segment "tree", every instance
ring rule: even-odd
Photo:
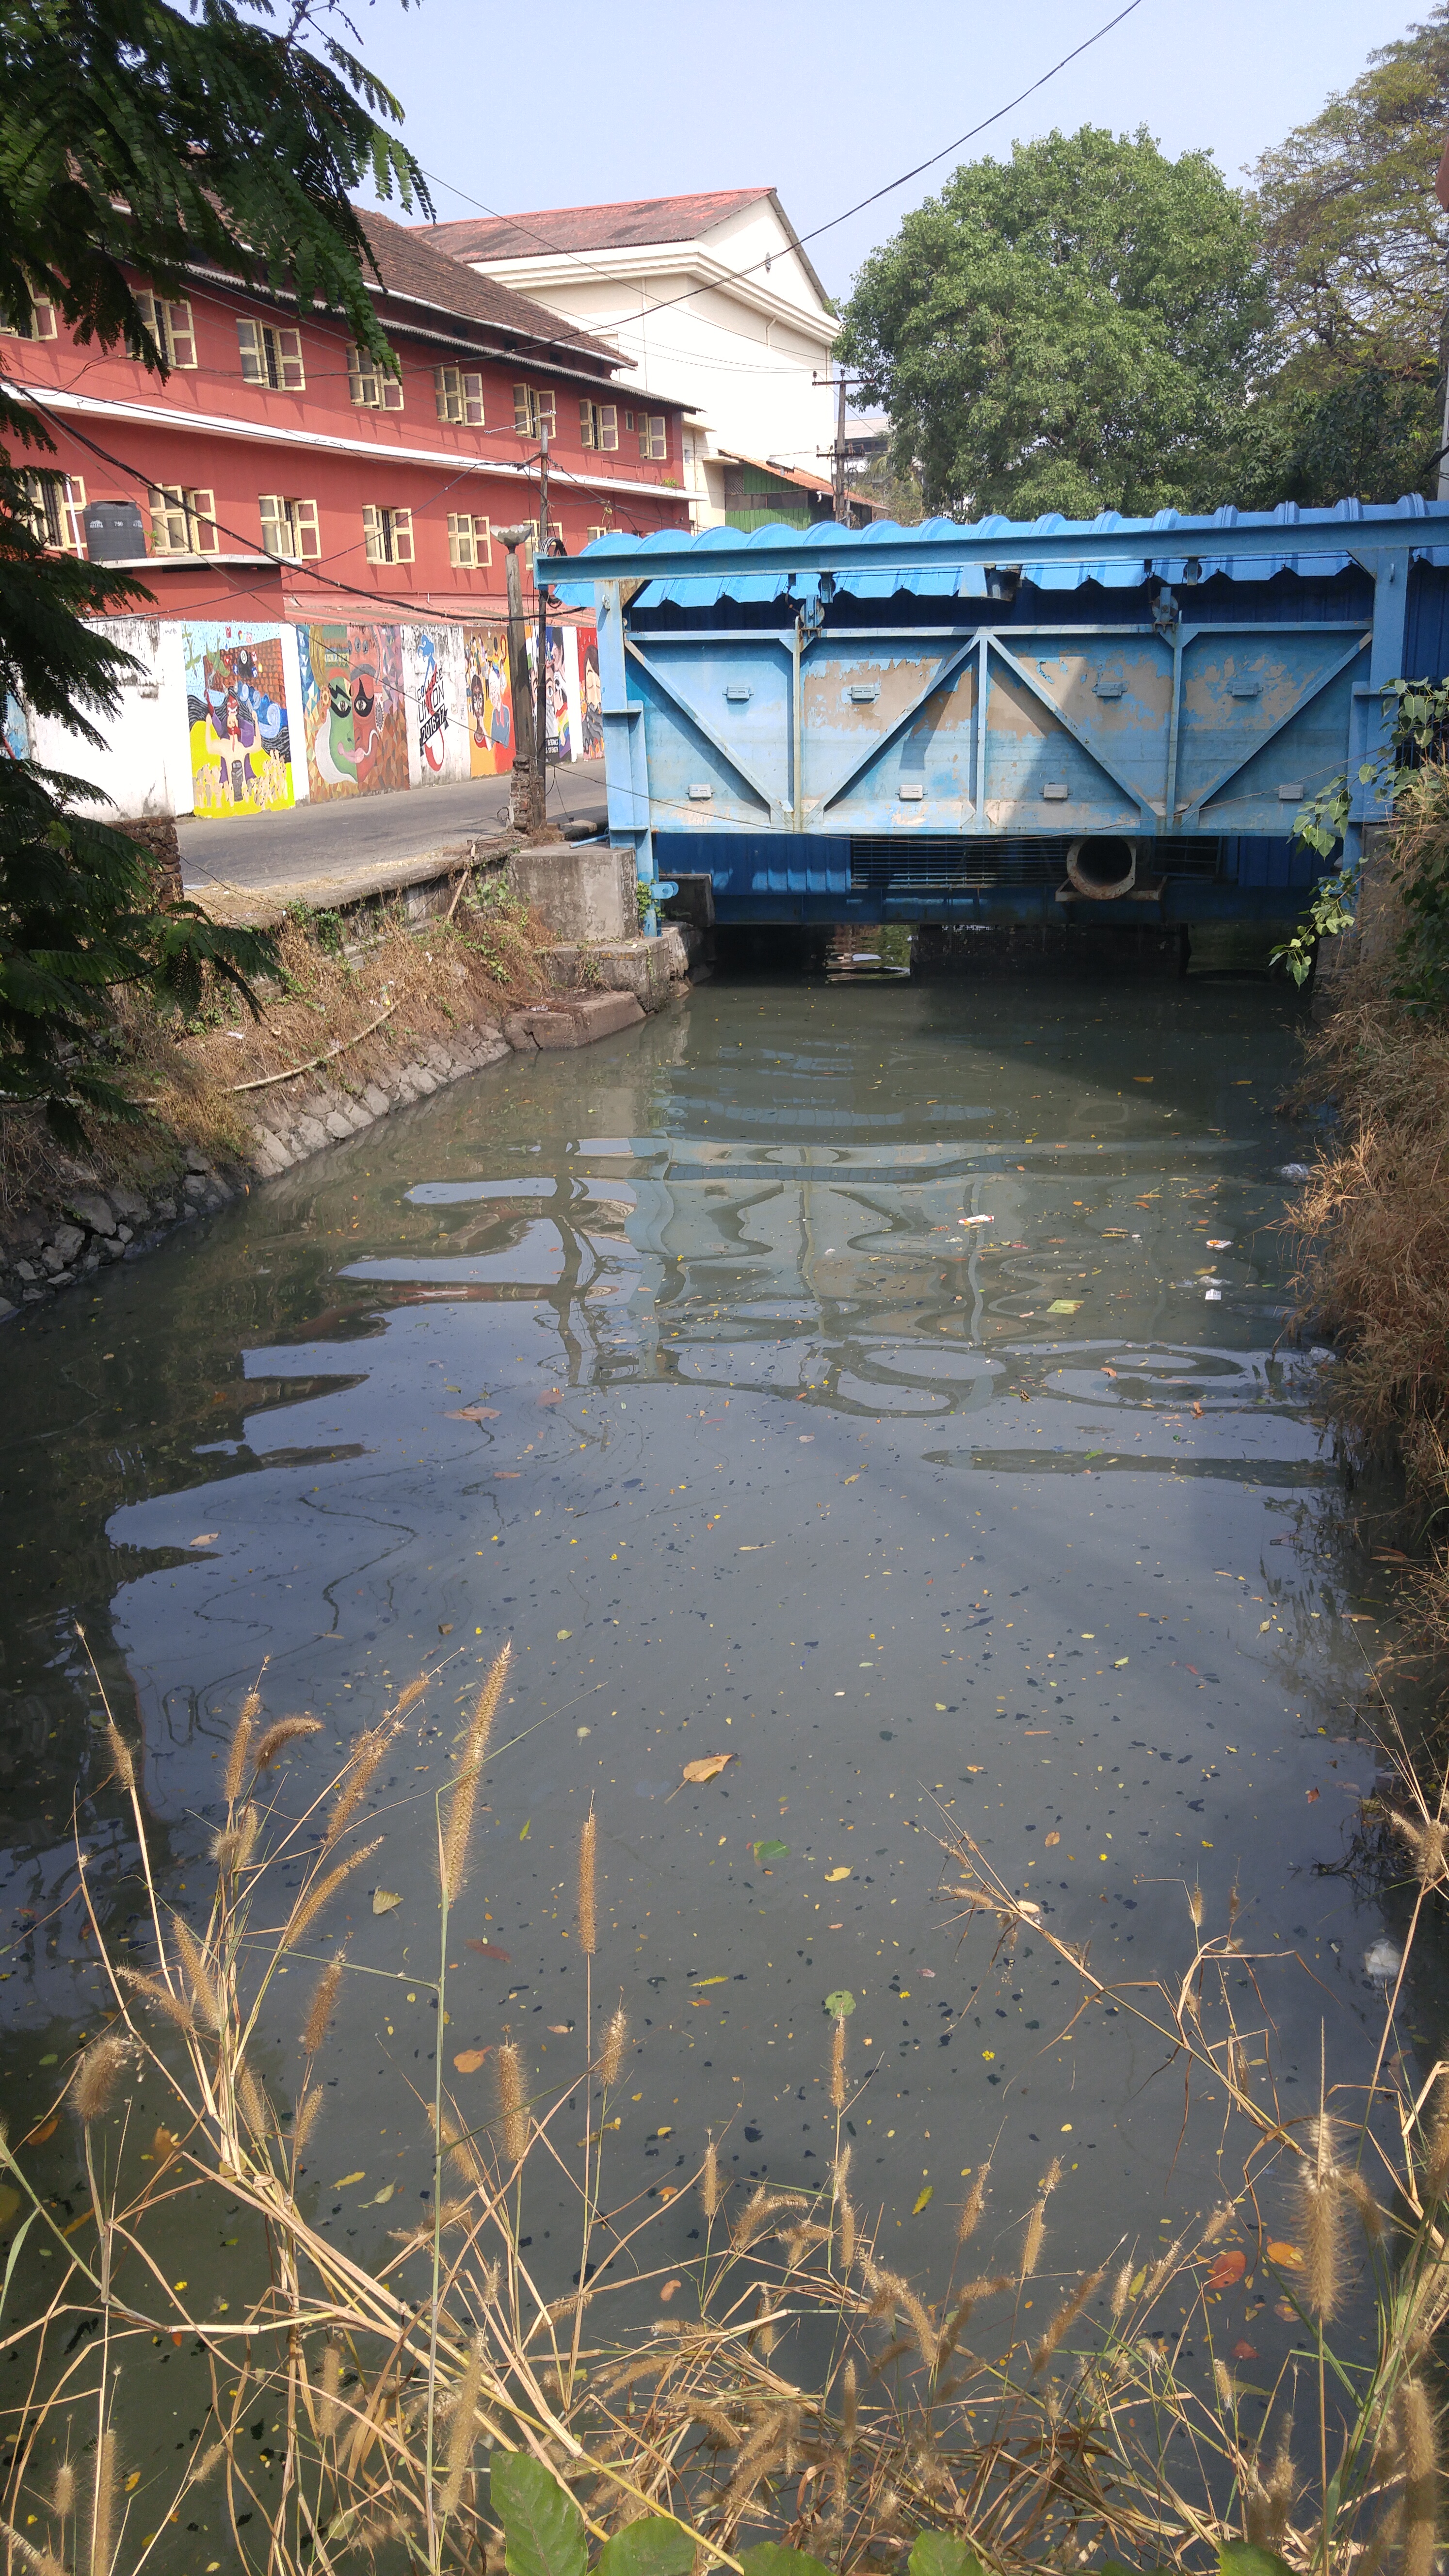
[[[42,292],[83,342],[124,346],[160,377],[168,368],[127,270],[179,293],[196,263],[343,313],[359,345],[394,367],[366,290],[368,247],[350,195],[365,178],[431,211],[421,172],[385,123],[400,118],[399,104],[330,31],[327,0],[295,0],[282,33],[272,28],[270,0],[194,0],[189,15],[158,0],[3,0],[0,17],[0,314],[24,332]],[[124,835],[75,811],[93,790],[24,759],[0,758],[0,1099],[45,1101],[53,1126],[75,1141],[86,1109],[136,1115],[95,1052],[115,985],[145,982],[160,996],[193,1003],[208,966],[244,987],[267,959],[266,942],[213,926],[190,904],[159,909],[146,855]],[[16,697],[94,741],[94,717],[114,711],[130,660],[85,620],[148,599],[136,581],[47,551],[35,482],[53,442],[34,406],[0,396],[0,707]]]
[[[843,353],[865,376],[864,395],[889,409],[900,468],[919,468],[927,510],[1001,511],[1020,519],[1055,510],[1080,518],[1110,507],[1136,514],[1215,499],[1222,449],[1246,402],[1249,365],[1267,315],[1255,264],[1255,217],[1202,151],[1167,160],[1144,129],[1129,138],[1086,127],[1014,148],[1011,161],[966,164],[865,263],[846,310]]]
[[[1440,0],[1428,19],[1372,54],[1361,78],[1259,160],[1255,172],[1264,275],[1275,315],[1275,365],[1246,426],[1237,499],[1266,507],[1283,498],[1323,504],[1348,496],[1387,502],[1405,491],[1435,490],[1442,416],[1449,219],[1436,202],[1434,180],[1449,120],[1449,0]]]

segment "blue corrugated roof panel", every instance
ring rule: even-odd
[[[1074,590],[1091,581],[1111,589],[1139,587],[1144,571],[1132,560],[1092,558],[1093,535],[1141,534],[1143,564],[1169,583],[1181,583],[1187,562],[1196,559],[1203,581],[1217,574],[1262,583],[1284,570],[1320,578],[1341,573],[1353,559],[1354,532],[1390,517],[1428,517],[1423,496],[1411,495],[1390,506],[1345,500],[1329,508],[1304,508],[1287,501],[1271,512],[1239,512],[1232,504],[1196,518],[1169,509],[1135,520],[1113,511],[1076,523],[1054,512],[1025,524],[994,515],[967,524],[936,517],[908,530],[886,520],[853,532],[826,521],[801,530],[774,523],[745,535],[733,528],[710,528],[692,536],[677,529],[659,530],[642,539],[617,533],[592,541],[577,559],[595,578],[606,575],[609,555],[685,550],[699,558],[699,577],[648,583],[638,597],[641,608],[669,602],[692,608],[710,607],[722,599],[768,601],[788,590],[800,601],[815,596],[819,578],[807,568],[812,545],[848,543],[860,560],[833,574],[834,588],[857,598],[885,598],[903,590],[920,596],[983,598],[988,588],[982,566],[871,570],[871,550],[912,538],[945,538],[967,525],[972,535],[1000,540],[1002,564],[1020,565],[1022,577],[1044,591]],[[711,578],[707,561],[712,550],[738,551],[793,542],[802,558],[798,572]],[[1234,556],[1231,532],[1241,528],[1284,530],[1282,554]],[[1081,535],[1082,557],[1033,562],[1030,539],[1047,535]],[[554,585],[566,605],[592,605],[593,585],[558,581]],[[1322,530],[1342,528],[1342,549],[1321,551]],[[1293,547],[1293,530],[1312,531],[1318,542],[1311,551]],[[1437,566],[1449,566],[1449,548],[1426,546],[1422,553]]]

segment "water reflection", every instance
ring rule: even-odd
[[[571,1850],[590,1796],[602,1814],[605,1974],[646,2036],[642,2104],[619,2140],[626,2168],[660,2121],[726,2127],[737,2172],[808,2183],[819,2166],[825,1993],[850,1988],[858,2067],[875,2069],[855,2116],[860,2187],[907,2213],[923,2178],[952,2188],[1010,2115],[1027,2160],[1067,2142],[1079,2189],[1054,2202],[1060,2258],[1212,2189],[1211,2142],[1179,2137],[1181,2099],[1111,2026],[1072,2040],[1046,1957],[1024,1943],[1004,1982],[984,1948],[960,1951],[933,1896],[937,1832],[965,1820],[994,1863],[1110,1968],[1178,1956],[1192,1882],[1220,1921],[1236,1881],[1252,1933],[1293,1939],[1321,1980],[1274,1995],[1287,2083],[1311,2084],[1324,2005],[1342,2068],[1354,2068],[1374,1993],[1357,1966],[1379,1919],[1314,1863],[1335,1856],[1371,1770],[1347,1720],[1374,1617],[1299,1540],[1331,1472],[1312,1421],[1315,1365],[1282,1355],[1281,1164],[1302,1142],[1273,1118],[1295,1043],[1285,1003],[1262,991],[961,990],[729,983],[587,1057],[514,1064],[376,1129],[149,1262],[105,1277],[89,1310],[10,1336],[11,1535],[21,1572],[6,1648],[110,1834],[63,1609],[91,1619],[146,1733],[146,1790],[184,1874],[216,1813],[216,1752],[262,1659],[270,1711],[308,1707],[331,1722],[288,1775],[295,1799],[422,1662],[439,1678],[383,1790],[386,1883],[405,1903],[381,1922],[358,1892],[352,1955],[378,1965],[429,1941],[432,1796],[480,1659],[510,1633],[517,1672],[470,1904],[510,1968],[470,1964],[449,2046],[487,2046],[508,2019],[538,2050],[568,1988]],[[386,2124],[415,2051],[374,2028],[361,1995],[342,2117],[359,2133]],[[58,1890],[68,1791],[16,1819],[17,1869]],[[12,1974],[15,2022],[32,2052],[56,1994]],[[718,1781],[679,1791],[682,1762],[725,1749],[740,1757]],[[77,1393],[57,1433],[54,1388],[62,1355]]]

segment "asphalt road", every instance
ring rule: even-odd
[[[298,807],[267,817],[248,816],[232,821],[183,819],[178,824],[184,883],[199,890],[217,879],[234,886],[256,886],[345,871],[350,861],[370,872],[389,860],[405,861],[471,836],[493,838],[507,823],[508,780],[506,776]],[[597,813],[602,829],[605,803],[602,764],[580,762],[550,773],[548,811],[561,823]]]

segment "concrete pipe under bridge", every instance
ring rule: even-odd
[[[1137,881],[1138,841],[1121,835],[1080,836],[1069,844],[1066,859],[1067,878],[1075,893],[1089,900],[1105,901],[1126,896],[1134,890]]]

